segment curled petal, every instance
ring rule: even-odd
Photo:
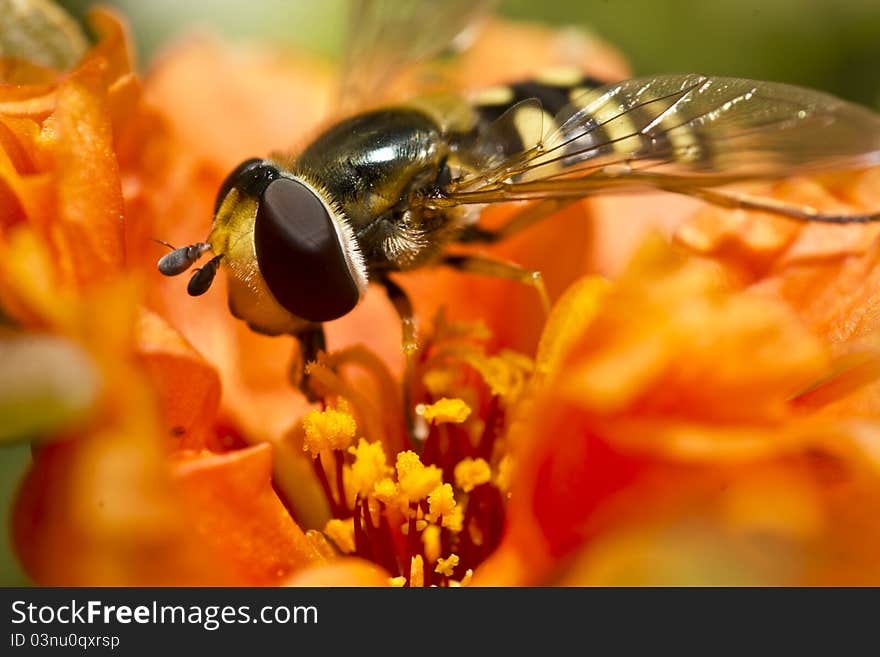
[[[102,74],[96,66],[82,69],[59,86],[57,110],[54,115],[57,128],[56,162],[57,166],[59,217],[52,227],[52,236],[60,261],[60,267],[66,278],[85,284],[107,278],[120,270],[124,259],[123,238],[123,210],[121,186],[116,158],[113,148],[113,137]]]
[[[207,552],[215,554],[225,571],[216,575],[237,584],[262,585],[279,583],[300,568],[310,563],[324,559],[290,516],[273,490],[271,480],[271,447],[265,444],[219,455],[201,454],[189,458],[183,453],[174,466],[174,479],[181,489],[181,500],[192,522],[192,540],[203,544]]]
[[[209,443],[213,430],[213,425],[219,405],[220,383],[216,370],[201,357],[184,339],[156,314],[144,310],[139,315],[137,328],[138,352],[149,376],[158,392],[163,421],[168,435],[175,439],[175,446],[190,449],[201,449]]]

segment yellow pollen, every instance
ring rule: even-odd
[[[342,400],[338,409],[329,408],[323,411],[315,409],[309,412],[303,420],[305,436],[303,449],[311,454],[312,458],[317,458],[322,451],[329,450],[343,450],[349,446],[354,438],[357,428],[354,417],[349,413],[347,404]]]
[[[410,579],[410,587],[424,587],[424,582],[423,559],[421,555],[416,555],[411,558]]]
[[[457,487],[466,492],[469,492],[479,485],[489,482],[491,478],[491,470],[489,465],[484,459],[480,458],[475,459],[469,458],[465,458],[457,464],[454,469],[454,476]]]
[[[464,576],[460,582],[459,581],[459,586],[468,586],[473,578],[473,569],[467,569]]]
[[[416,532],[422,532],[428,525],[427,521],[420,519],[415,522]],[[401,525],[401,531],[403,535],[408,535],[409,531],[409,520]]]
[[[534,368],[532,361],[527,357],[512,351],[504,350],[500,355],[488,357],[475,355],[471,355],[466,358],[466,362],[476,369],[490,389],[493,395],[499,396],[508,403],[514,400],[522,390]]]
[[[428,391],[435,397],[443,395],[449,391],[455,389],[455,384],[460,374],[451,369],[431,369],[423,375],[422,380]]]
[[[407,450],[397,454],[395,467],[398,479],[398,481],[414,470],[424,467],[420,460],[419,456],[413,451]]]
[[[495,484],[497,488],[507,495],[510,496],[510,487],[514,467],[514,463],[512,458],[509,454],[505,454],[502,458],[497,467],[497,473],[495,477]]]
[[[451,513],[444,517],[442,521],[442,526],[456,533],[462,531],[463,525],[463,511],[460,506],[456,506]]]
[[[373,490],[373,496],[378,500],[389,506],[393,505],[397,501],[399,494],[397,484],[390,477],[386,477],[375,483]]]
[[[434,563],[439,559],[441,548],[441,530],[439,526],[435,525],[428,525],[424,530],[422,534],[422,540],[424,548],[425,557],[429,563]]]
[[[400,490],[410,503],[419,501],[425,498],[442,483],[442,470],[436,466],[432,465],[417,469],[405,475],[399,482]]]
[[[428,496],[429,511],[427,516],[429,521],[436,522],[441,518],[445,518],[453,513],[456,507],[456,502],[454,498],[453,488],[449,483],[445,483],[434,489]]]
[[[389,581],[389,586],[394,587],[404,587],[406,583],[406,578],[403,576],[399,576],[397,577],[393,577],[389,578],[388,583]]]
[[[359,491],[357,487],[355,486],[352,474],[352,467],[349,465],[343,465],[343,491],[348,508],[353,508]]]
[[[355,551],[355,546],[353,517],[346,520],[332,519],[327,522],[324,529],[324,533],[334,542],[342,553],[349,554]]]
[[[431,491],[442,483],[442,470],[435,466],[424,466],[417,455],[411,451],[406,451],[398,454],[396,462],[396,469],[400,491],[410,503],[417,502],[425,498]]]
[[[478,546],[483,544],[485,538],[483,532],[477,524],[471,523],[468,528],[471,540],[474,544]]]
[[[439,559],[435,568],[435,572],[443,575],[449,578],[453,573],[454,569],[459,565],[459,557],[455,554],[451,554],[447,559]]]
[[[443,398],[430,405],[420,404],[416,407],[416,413],[425,418],[428,422],[432,422],[436,424],[447,423],[454,423],[458,424],[464,422],[469,416],[471,412],[470,408],[463,400],[456,398]]]
[[[351,467],[351,484],[361,496],[365,497],[372,492],[377,483],[391,473],[391,468],[387,465],[386,456],[381,441],[369,443],[364,438],[360,438],[356,447],[349,447],[348,452],[354,456],[354,461]]]

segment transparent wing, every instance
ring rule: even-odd
[[[691,74],[632,79],[583,92],[550,123],[554,126],[533,145],[495,165],[466,175],[456,182],[445,201],[452,204],[493,202],[524,198],[576,197],[631,187],[660,188],[684,193],[748,179],[773,178],[840,168],[864,167],[880,162],[880,116],[867,109],[820,92],[785,84]]]
[[[352,0],[340,95],[342,109],[356,107],[387,93],[395,79],[406,75],[416,65],[421,64],[446,52],[454,52],[467,46],[474,37],[483,20],[490,14],[498,0],[356,0]]]

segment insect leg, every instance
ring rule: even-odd
[[[518,265],[481,256],[447,255],[441,260],[442,264],[462,272],[508,279],[516,281],[533,287],[538,294],[545,311],[549,313],[550,307],[550,300],[540,272],[523,268]]]
[[[465,229],[458,241],[464,243],[495,243],[522,231],[558,211],[562,208],[575,202],[578,199],[546,199],[529,205],[516,213],[500,226],[493,229],[488,229],[477,226],[471,226]]]
[[[407,372],[405,380],[410,381],[413,374],[413,357],[418,347],[413,306],[407,293],[393,281],[384,277],[380,282],[384,288],[401,321],[402,327],[402,349],[406,357],[406,366]],[[418,417],[414,414],[411,399],[411,390],[409,385],[403,385],[403,392],[404,410],[407,430],[410,438],[410,442],[419,453],[427,434],[417,428]]]
[[[323,325],[318,324],[296,335],[300,348],[298,357],[295,357],[290,370],[290,379],[294,386],[298,387],[310,402],[320,401],[309,385],[305,370],[307,363],[316,361],[319,353],[326,350],[326,338]]]
[[[414,313],[412,304],[406,292],[399,285],[387,278],[383,278],[381,282],[402,323],[402,347],[403,351],[408,357],[416,351],[417,347]]]

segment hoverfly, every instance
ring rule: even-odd
[[[369,282],[383,286],[403,322],[404,351],[415,347],[413,309],[407,295],[391,275],[431,265],[515,279],[542,289],[539,274],[487,258],[447,254],[446,246],[465,243],[492,243],[522,230],[569,203],[597,194],[650,189],[689,195],[722,206],[770,211],[799,221],[864,222],[880,219],[880,214],[834,216],[806,207],[729,190],[731,183],[842,168],[866,167],[880,162],[880,115],[821,92],[778,83],[691,74],[658,76],[606,83],[576,73],[563,77],[522,80],[474,97],[430,96],[350,115],[330,126],[297,155],[247,159],[229,174],[218,193],[211,232],[206,241],[172,250],[157,263],[163,275],[180,275],[209,250],[215,255],[190,278],[188,292],[195,297],[207,291],[221,263],[228,270],[230,311],[260,333],[293,335],[300,341],[302,365],[325,349],[323,324],[349,313],[364,296]],[[342,94],[348,101],[385,87],[399,68],[439,55],[489,13],[491,0],[361,1],[356,3]],[[530,201],[502,227],[490,230],[479,225],[480,210],[487,204]],[[301,371],[293,373],[308,396]]]

